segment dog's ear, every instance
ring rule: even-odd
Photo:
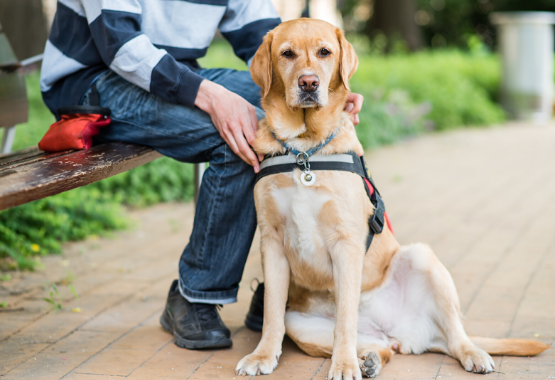
[[[340,29],[336,27],[336,32],[337,36],[340,46],[341,51],[340,56],[340,61],[339,68],[342,81],[345,88],[350,91],[349,83],[349,79],[352,77],[356,70],[358,65],[358,58],[354,49],[352,45],[345,39],[344,32]]]
[[[251,76],[256,84],[261,87],[262,98],[266,97],[270,89],[272,81],[272,64],[271,47],[273,36],[270,31],[263,39],[262,43],[259,47],[252,60],[250,68]]]

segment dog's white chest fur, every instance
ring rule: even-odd
[[[324,247],[321,228],[319,228],[318,217],[322,206],[332,198],[330,196],[318,191],[316,187],[309,187],[302,185],[296,173],[292,173],[296,184],[292,187],[275,189],[271,193],[280,213],[285,217],[285,224],[284,245],[289,248],[295,250],[298,256],[304,260],[310,260],[319,251]]]

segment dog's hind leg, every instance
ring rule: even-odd
[[[294,311],[287,311],[285,317],[285,323],[287,335],[306,353],[311,356],[318,357],[324,357],[331,358],[333,351],[335,319],[331,317],[320,316],[315,314],[307,314]]]
[[[460,309],[458,297],[454,283],[450,274],[428,246],[420,243],[400,248],[397,259],[406,260],[413,275],[419,273],[425,277],[428,284],[429,296],[433,297],[433,307],[430,311],[429,317],[434,321],[433,325],[437,330],[433,333],[446,347],[448,354],[459,360],[466,371],[478,373],[488,373],[493,371],[495,367],[494,363],[490,355],[472,343],[464,330],[460,315]],[[426,349],[434,352],[433,342]],[[424,292],[423,297],[429,297]]]
[[[377,376],[385,364],[390,360],[393,353],[390,349],[375,343],[366,344],[364,337],[359,334],[357,346],[357,354],[359,358],[359,363],[362,374],[367,377],[373,378]]]
[[[286,331],[288,335],[303,351],[309,355],[317,357],[331,357],[333,352],[335,320],[333,317],[328,317],[311,314],[300,313],[295,311],[287,311],[285,318]],[[392,351],[382,345],[383,342],[377,343],[376,339],[359,333],[357,336],[357,353],[359,366],[364,377],[376,377],[384,366],[390,359],[392,355]]]

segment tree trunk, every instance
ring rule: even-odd
[[[423,42],[421,32],[419,27],[414,20],[414,16],[417,9],[415,0],[374,0],[374,12],[367,26],[366,30],[371,37],[378,31],[384,33],[388,38],[388,48],[391,48],[391,41],[397,39],[401,39],[405,41],[410,51],[414,51],[423,47]]]
[[[18,59],[21,60],[42,53],[44,49],[47,37],[47,30],[42,5],[42,0],[0,0],[0,23],[4,32],[7,36],[14,51]]]

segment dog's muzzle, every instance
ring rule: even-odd
[[[319,105],[319,97],[317,92],[302,92],[302,90],[299,94],[298,101],[299,105],[303,107],[311,107]]]
[[[319,85],[320,83],[318,75],[302,75],[298,80],[299,95],[298,96],[298,104],[302,107],[312,107],[320,105],[320,101],[318,91]]]

